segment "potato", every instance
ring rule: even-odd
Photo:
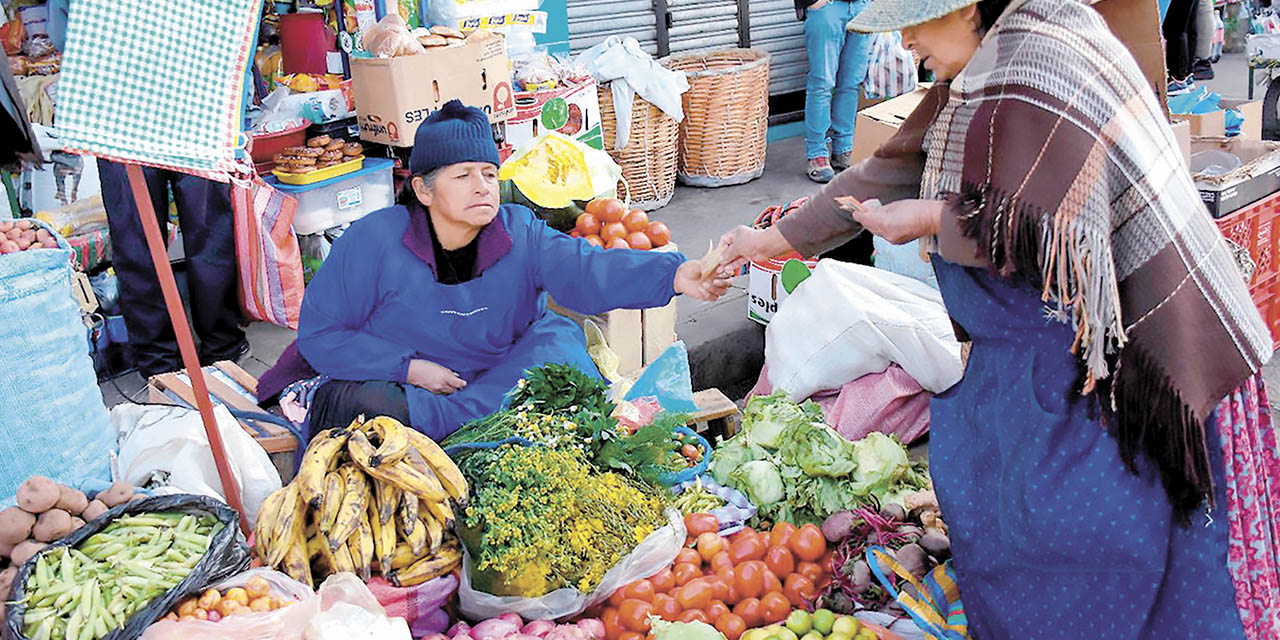
[[[9,557],[16,543],[6,543],[0,542],[0,564],[4,564],[7,563]]]
[[[18,566],[24,563],[48,545],[44,543],[31,540],[27,540],[16,545],[10,555],[11,560]]]
[[[84,493],[70,487],[59,485],[60,497],[55,507],[71,514],[78,514],[82,512],[88,504],[88,500]]]
[[[67,512],[60,509],[52,509],[40,515],[33,529],[33,538],[40,542],[49,542],[60,539],[72,531],[71,515]]]
[[[16,566],[12,566],[0,572],[0,600],[7,600],[9,595],[10,590],[18,569]]]
[[[17,507],[11,507],[0,511],[0,543],[6,543],[11,546],[20,542],[30,537],[32,527],[35,525],[36,520],[35,516]]]
[[[125,503],[131,500],[134,494],[134,487],[127,482],[120,481],[115,483],[108,489],[98,494],[95,498],[107,506],[112,507]]]
[[[54,507],[60,498],[60,492],[56,483],[46,477],[40,476],[33,476],[20,486],[17,492],[17,504],[24,510],[33,514],[39,514]]]
[[[72,532],[76,531],[86,525],[85,521],[79,517],[73,516],[71,520],[72,522]]]
[[[79,514],[87,521],[91,521],[95,519],[108,511],[109,507],[99,500],[95,499],[88,503],[87,507]]]

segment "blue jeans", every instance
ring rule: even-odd
[[[870,35],[845,31],[846,24],[864,8],[869,0],[833,0],[819,9],[808,10],[804,26],[809,68],[806,87],[805,120],[806,158],[828,157],[828,137],[831,143],[830,153],[846,153],[852,150],[860,89],[867,72],[871,39]]]

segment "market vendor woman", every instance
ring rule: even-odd
[[[601,249],[552,229],[521,205],[499,204],[498,155],[485,114],[454,100],[418,127],[410,162],[412,194],[399,205],[380,210],[353,224],[336,243],[321,269],[310,282],[303,301],[296,344],[260,382],[260,395],[267,398],[282,390],[306,406],[310,432],[349,424],[358,414],[392,416],[439,440],[464,424],[500,409],[503,399],[527,369],[548,363],[570,363],[593,376],[599,375],[586,349],[584,333],[573,321],[547,310],[548,293],[560,304],[581,313],[594,314],[618,308],[664,307],[678,293],[713,301],[726,291],[728,280],[702,279],[700,266],[677,253]]]

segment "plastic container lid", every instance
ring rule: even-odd
[[[285,193],[295,194],[326,187],[341,182],[373,173],[390,169],[394,164],[393,160],[382,158],[370,158],[366,157],[363,167],[359,170],[348,173],[326,180],[306,185],[293,185],[282,183],[273,176],[266,179],[274,187]]]
[[[1222,150],[1210,149],[1193,154],[1191,158],[1191,170],[1193,174],[1208,176],[1221,176],[1240,168],[1243,163],[1237,155]]]

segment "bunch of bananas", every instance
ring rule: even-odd
[[[304,455],[297,478],[269,496],[260,509],[255,527],[256,553],[266,566],[281,569],[301,582],[313,586],[331,573],[347,571],[369,581],[375,569],[397,587],[416,585],[452,571],[461,563],[461,545],[452,532],[455,517],[450,501],[465,505],[469,487],[459,469],[438,445],[429,438],[386,416],[364,421],[362,416],[346,428],[325,430],[313,438]]]

